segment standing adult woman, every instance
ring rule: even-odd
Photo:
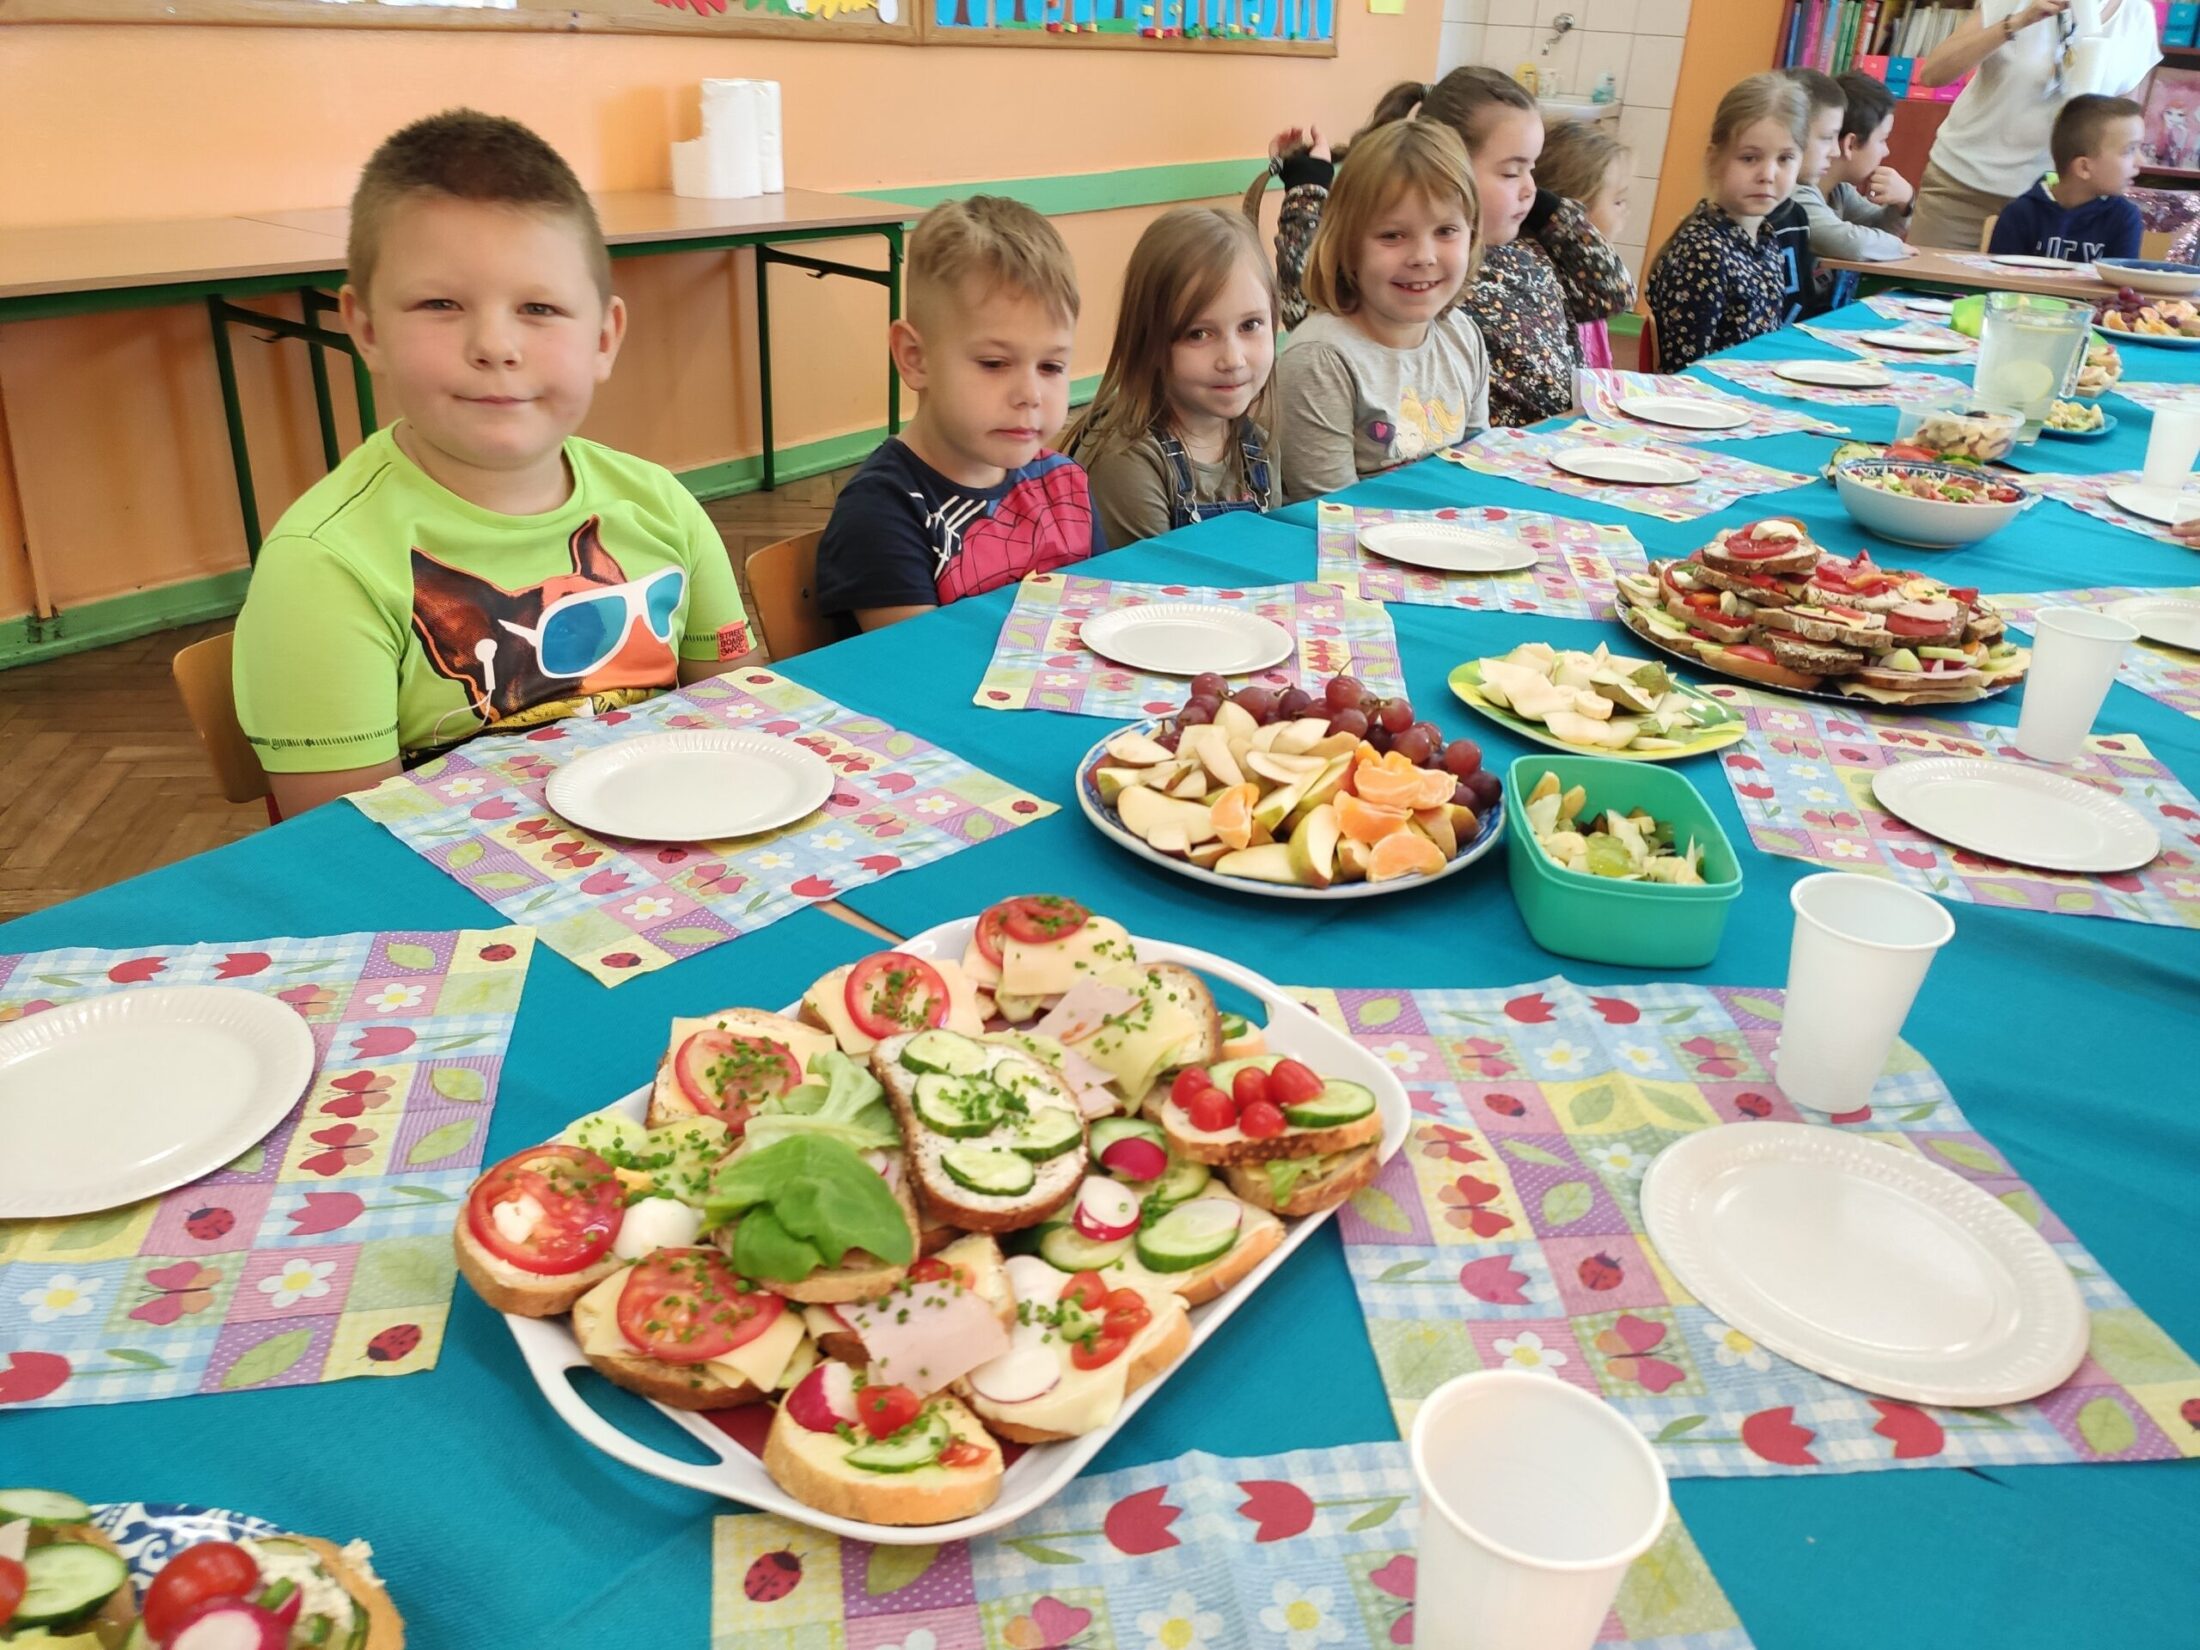
[[[1912,244],[1969,251],[1981,247],[1984,224],[2049,169],[2049,137],[2056,114],[2069,97],[2089,92],[2129,96],[2159,61],[2155,11],[2146,0],[1979,0],[1963,23],[1916,66],[1915,79],[1927,86],[1940,86],[1976,70],[1940,128],[1919,187],[1910,232]],[[2078,29],[2098,17],[2099,34],[2083,37]]]

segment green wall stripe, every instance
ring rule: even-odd
[[[866,188],[858,193],[920,209],[975,194],[1008,196],[1049,217],[1152,205],[1239,196],[1267,162],[1262,158],[1175,164],[1064,176],[964,182],[944,185]]]

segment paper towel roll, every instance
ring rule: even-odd
[[[707,80],[701,84],[702,136],[694,141],[672,144],[673,189],[677,195],[706,198],[749,198],[763,193],[760,127],[764,101],[756,82],[740,80]]]
[[[755,82],[760,89],[759,123],[758,130],[761,183],[764,194],[784,193],[780,82],[773,80]]]

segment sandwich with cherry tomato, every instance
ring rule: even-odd
[[[1018,1255],[1006,1263],[1015,1298],[1015,1320],[1007,1349],[968,1372],[955,1389],[993,1433],[1012,1442],[1037,1444],[1081,1436],[1112,1423],[1128,1397],[1172,1366],[1190,1346],[1191,1328],[1186,1303],[1161,1277],[1137,1271],[1086,1271],[1067,1276],[1037,1255]]]
[[[113,1541],[91,1521],[91,1508],[72,1494],[37,1489],[0,1490],[0,1645],[68,1646],[72,1650],[112,1650],[125,1641],[138,1617],[138,1601],[129,1571]]]
[[[1004,1465],[1000,1446],[961,1400],[948,1391],[924,1396],[904,1384],[874,1382],[850,1364],[826,1359],[795,1383],[773,1418],[762,1457],[765,1470],[778,1485],[805,1504],[831,1516],[887,1525],[921,1525],[948,1522],[981,1512],[999,1496]]]
[[[1102,1276],[1111,1286],[1126,1278],[1156,1281],[1191,1307],[1210,1301],[1240,1282],[1283,1242],[1283,1226],[1274,1214],[1234,1196],[1219,1171],[1173,1154],[1161,1126],[1144,1118],[1110,1118],[1093,1125],[1094,1153],[1106,1174],[1088,1174],[1072,1204],[1017,1241],[1066,1277],[1087,1271]]]
[[[1331,1208],[1370,1181],[1378,1168],[1382,1121],[1374,1094],[1360,1084],[1322,1076],[1302,1062],[1276,1053],[1180,1071],[1170,1089],[1149,1099],[1146,1115],[1164,1131],[1172,1155],[1222,1171],[1233,1193],[1253,1207],[1294,1217]]]

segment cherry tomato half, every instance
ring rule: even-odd
[[[844,987],[845,1004],[857,1029],[864,1036],[878,1041],[904,1032],[943,1025],[951,1006],[948,989],[941,975],[929,963],[907,954],[892,951],[873,954],[855,966]]]
[[[618,1323],[625,1338],[645,1356],[676,1364],[700,1363],[738,1349],[772,1327],[786,1307],[782,1297],[743,1284],[715,1249],[697,1247],[658,1250],[636,1266],[622,1288],[618,1308]]]
[[[1263,1139],[1272,1138],[1285,1132],[1288,1124],[1281,1110],[1268,1099],[1260,1099],[1245,1105],[1239,1116],[1239,1128],[1249,1139]]]
[[[1212,1086],[1212,1081],[1206,1069],[1198,1066],[1188,1066],[1179,1072],[1171,1085],[1170,1097],[1177,1105],[1188,1107],[1192,1098]]]
[[[1240,1109],[1256,1103],[1267,1103],[1270,1099],[1269,1075],[1261,1066],[1246,1066],[1235,1074],[1231,1087],[1231,1097]]]
[[[871,1385],[857,1393],[856,1403],[861,1424],[874,1438],[886,1438],[908,1424],[922,1408],[922,1399],[911,1389],[898,1385]]]
[[[1074,1305],[1082,1312],[1098,1316],[1109,1293],[1105,1280],[1095,1271],[1084,1271],[1074,1275],[1058,1296],[1058,1301]]]
[[[1326,1087],[1325,1080],[1303,1063],[1291,1058],[1284,1058],[1269,1073],[1269,1098],[1279,1106],[1301,1104],[1318,1096]]]
[[[1230,1095],[1218,1088],[1209,1086],[1196,1095],[1183,1109],[1194,1128],[1208,1132],[1221,1132],[1233,1127],[1238,1119],[1238,1110]]]
[[[1128,1346],[1129,1337],[1104,1331],[1088,1340],[1080,1341],[1072,1346],[1070,1356],[1073,1367],[1080,1370],[1090,1370],[1103,1367],[1121,1355]]]
[[[958,1437],[945,1447],[937,1459],[942,1467],[953,1468],[978,1465],[987,1460],[991,1452],[983,1446]]]
[[[4,1628],[13,1617],[27,1588],[27,1574],[23,1564],[14,1558],[0,1558],[0,1628]]]
[[[469,1227],[476,1239],[496,1257],[529,1272],[555,1276],[582,1270],[609,1252],[623,1221],[625,1188],[602,1157],[573,1146],[540,1145],[513,1155],[484,1174],[470,1192],[467,1207]],[[524,1239],[510,1240],[494,1219],[497,1207],[530,1198],[543,1212]]]
[[[165,1644],[202,1601],[253,1597],[261,1588],[259,1567],[244,1549],[229,1542],[205,1542],[188,1547],[169,1560],[147,1589],[142,1614],[146,1631],[156,1643]]]

